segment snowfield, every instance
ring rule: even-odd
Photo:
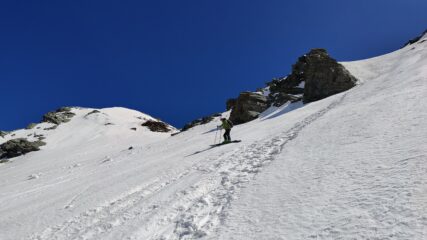
[[[427,35],[419,42],[387,55],[361,61],[343,63],[348,70],[360,80],[360,84],[349,91],[306,105],[299,103],[269,110],[259,119],[233,128],[232,137],[243,142],[209,148],[214,141],[219,118],[210,123],[195,127],[174,137],[167,133],[155,133],[140,125],[144,119],[153,119],[143,113],[121,108],[100,109],[101,113],[86,115],[94,109],[72,109],[77,114],[70,122],[62,124],[55,130],[42,130],[53,125],[42,122],[35,129],[14,131],[15,137],[26,137],[30,134],[45,134],[47,145],[40,151],[27,154],[0,165],[0,240],[29,239],[40,240],[65,239],[321,239],[427,239],[427,103]],[[0,144],[12,138],[9,134]]]

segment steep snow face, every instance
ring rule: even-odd
[[[388,55],[362,61],[343,63],[362,83],[348,92],[305,105],[291,105],[269,110],[256,120],[233,128],[232,137],[243,141],[212,148],[211,145],[222,137],[215,127],[220,124],[219,117],[207,124],[194,127],[176,136],[151,132],[140,126],[142,113],[121,109],[101,110],[102,114],[85,116],[92,110],[75,109],[76,116],[69,122],[45,133],[47,145],[40,151],[16,158],[12,162],[0,165],[0,239],[254,239],[425,239],[427,222],[427,163],[427,116],[425,100],[427,95],[427,43],[420,41]],[[29,134],[36,129],[15,131],[16,136]],[[137,131],[129,130],[137,126]],[[115,125],[104,125],[111,122]]]
[[[372,59],[362,61],[342,63],[363,83],[347,93],[331,97],[337,102],[329,111],[297,132],[298,136],[282,146],[282,151],[269,166],[265,167],[255,180],[248,184],[240,194],[239,199],[232,203],[225,219],[225,224],[216,231],[215,239],[427,239],[427,127],[425,123],[427,119],[427,43],[422,39],[416,43],[396,52]]]

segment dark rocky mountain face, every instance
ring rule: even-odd
[[[301,57],[293,68],[298,69],[298,78],[305,82],[303,101],[306,103],[319,100],[341,92],[346,91],[355,86],[357,82],[357,80],[345,67],[329,56],[325,49],[313,49],[308,54]]]
[[[269,105],[272,105],[278,107],[288,102],[288,101],[292,102],[296,102],[301,100],[304,92],[304,88],[301,84],[303,81],[297,78],[289,78],[293,75],[277,79],[272,79],[274,80],[266,84],[269,87],[270,93],[268,97]]]
[[[271,92],[269,98],[274,105],[279,106],[289,101],[297,101],[302,98],[305,103],[319,100],[344,91],[348,90],[356,85],[357,79],[353,76],[340,64],[334,59],[330,57],[325,49],[313,49],[307,54],[299,58],[292,68],[292,73],[288,76],[282,79],[273,80],[269,84]]]
[[[230,100],[229,98],[226,102],[226,109],[227,111],[231,110],[236,104],[236,100],[238,99],[231,98]]]
[[[217,113],[212,115],[203,117],[192,121],[184,125],[184,126],[181,131],[187,131],[187,130],[196,126],[206,124],[214,120],[216,116],[217,117],[219,117],[222,115],[219,113]]]
[[[269,106],[267,97],[263,96],[262,94],[251,92],[242,92],[236,100],[236,101],[229,118],[234,124],[239,124],[248,122],[258,118],[259,114],[266,110]]]
[[[344,91],[348,90],[356,85],[357,79],[342,65],[338,63],[335,59],[331,58],[325,49],[312,49],[310,52],[300,57],[297,62],[293,65],[291,74],[285,77],[274,79],[267,84],[268,90],[268,95],[257,92],[243,92],[236,98],[231,98],[226,101],[226,109],[231,111],[229,119],[235,124],[242,124],[256,119],[260,114],[271,106],[279,107],[288,102],[294,103],[300,101],[307,103],[319,100]],[[215,116],[208,116],[193,121],[185,125],[181,131],[185,131],[195,126],[208,123],[213,120]],[[265,92],[266,88],[260,91]]]
[[[44,139],[44,136],[33,133],[33,136],[39,139],[39,141],[31,142],[24,138],[18,138],[12,139],[0,145],[0,156],[1,162],[5,162],[11,158],[20,156],[33,151],[39,151],[41,146],[47,145],[44,141],[40,141]],[[58,124],[69,122],[75,114],[72,112],[70,107],[62,107],[55,111],[46,113],[42,118],[42,122],[52,123],[56,125],[49,128],[45,128],[44,130],[52,130],[56,128]],[[25,128],[28,130],[35,128],[38,124],[32,123]],[[6,132],[0,131],[0,136],[3,137],[8,134]],[[14,134],[11,135],[14,136]]]
[[[268,98],[258,93],[246,92],[241,93],[237,99],[229,99],[226,104],[228,109],[232,109],[230,120],[237,124],[248,122],[258,117],[260,113],[264,111],[270,106],[280,106],[288,102],[295,102],[303,100],[306,103],[319,100],[344,91],[348,90],[356,85],[357,80],[345,67],[329,56],[325,49],[313,49],[307,54],[299,58],[297,62],[293,65],[291,74],[286,77],[275,79],[267,84],[270,91]]]
[[[45,145],[45,143],[41,141],[31,142],[24,138],[20,138],[16,139],[13,139],[6,142],[0,145],[0,159],[3,159],[3,162],[7,159],[23,155],[30,152],[40,150],[40,148],[38,147]]]
[[[154,132],[170,132],[171,130],[167,124],[163,122],[159,121],[158,121],[149,120],[140,125],[146,127],[151,131]]]
[[[55,111],[46,113],[43,117],[43,118],[42,122],[46,122],[55,124],[60,125],[58,124],[69,122],[70,120],[75,114],[72,112],[70,107],[62,107]]]

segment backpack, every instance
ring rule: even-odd
[[[230,128],[233,128],[234,126],[233,122],[227,119],[227,121],[230,126]]]

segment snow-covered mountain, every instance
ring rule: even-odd
[[[139,112],[121,108],[99,109],[72,108],[73,117],[53,129],[54,124],[46,122],[10,133],[0,139],[0,145],[14,138],[27,138],[31,141],[42,140],[47,144],[40,149],[12,159],[8,162],[0,164],[0,239],[258,239],[427,239],[427,110],[427,34],[396,52],[367,60],[341,63],[359,81],[357,86],[345,92],[304,105],[300,102],[268,108],[259,118],[233,128],[232,137],[243,141],[212,148],[211,144],[221,138],[216,130],[220,117],[216,115],[211,122],[193,127],[182,133],[171,136],[177,130],[167,125],[170,132],[154,132],[141,124],[157,120]],[[227,118],[230,112],[221,114]]]
[[[177,129],[141,112],[123,108],[92,109],[74,107],[76,108],[64,108],[47,114],[43,117],[43,121],[38,124],[31,124],[25,129],[21,129],[7,134],[0,139],[0,144],[12,139],[19,139],[24,138],[31,142],[38,141],[43,141],[46,145],[40,153],[25,156],[32,159],[39,157],[40,154],[61,154],[65,152],[70,156],[75,153],[102,151],[109,149],[115,151],[122,148],[132,146],[133,143],[146,144],[162,140],[171,135],[163,132],[152,131],[146,126],[142,126],[149,122],[164,124],[168,131],[173,132]],[[61,119],[65,113],[69,116]],[[49,158],[49,156],[43,156],[43,158]]]

